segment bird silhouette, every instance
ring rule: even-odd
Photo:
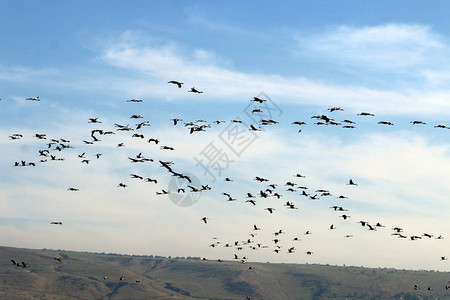
[[[268,101],[267,100],[256,97],[252,97],[254,98],[250,101],[261,103]]]
[[[342,111],[344,110],[340,107],[334,107],[327,109],[331,112],[338,111]]]
[[[256,205],[256,201],[252,199],[244,201],[247,202],[248,202],[254,205],[255,206]]]
[[[261,131],[261,128],[258,128],[251,124],[250,127],[250,129],[248,130],[255,131]]]
[[[441,125],[437,125],[433,127],[436,128],[450,129],[450,127],[449,127],[445,125],[439,124]]]
[[[167,191],[163,189],[162,190],[161,192],[156,192],[157,195],[166,195],[170,193],[170,191]]]
[[[425,125],[426,123],[422,121],[418,120],[414,121],[409,122],[412,123],[414,125],[419,125],[417,124]]]
[[[379,121],[378,124],[386,125],[390,125],[390,126],[394,125],[394,124],[388,121]]]
[[[172,80],[171,81],[167,82],[178,86],[178,88],[181,88],[184,83],[178,81]]]
[[[88,121],[88,123],[101,123],[103,122],[99,121],[99,118],[89,118]]]
[[[170,151],[176,150],[172,147],[168,146],[160,146],[160,149],[163,150],[172,150]]]
[[[174,118],[170,120],[174,121],[173,122],[173,123],[175,127],[178,123],[179,122],[183,120],[178,118]]]
[[[352,179],[350,179],[348,184],[346,185],[352,185],[356,186],[359,184],[354,183]]]
[[[154,138],[150,138],[147,142],[149,143],[154,142],[155,144],[159,144],[159,140]]]
[[[193,87],[187,92],[189,92],[200,94],[204,92],[202,91],[197,90],[195,87],[194,87]]]
[[[26,98],[26,100],[31,101],[41,101],[39,96],[35,97]]]
[[[295,121],[290,124],[297,125],[306,125],[306,123],[302,121]]]

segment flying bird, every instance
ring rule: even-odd
[[[388,121],[379,121],[378,124],[386,125],[390,125],[390,126],[394,125],[394,124]]]
[[[197,90],[195,87],[194,87],[193,87],[187,92],[189,92],[200,94],[204,92],[202,91]]]
[[[156,192],[157,195],[165,195],[170,193],[170,191],[167,191],[163,189],[162,190],[161,192]]]
[[[248,202],[254,205],[255,206],[256,205],[256,201],[252,199],[244,201],[247,202]]]
[[[450,129],[450,127],[448,127],[445,125],[439,124],[441,125],[437,125],[433,127],[436,128]]]
[[[178,86],[178,88],[181,88],[184,83],[178,81],[172,80],[171,81],[167,82]]]
[[[160,149],[163,150],[172,150],[170,151],[176,150],[172,147],[168,146],[160,146]]]
[[[138,124],[136,124],[136,130],[138,130],[145,126],[151,126],[149,123],[149,121],[144,121],[146,122],[142,122]]]
[[[100,118],[89,118],[88,124],[89,123],[103,123],[97,119],[99,119]]]
[[[35,97],[26,98],[26,100],[31,101],[40,101],[40,100],[39,96]]]
[[[266,101],[267,101],[267,100],[256,97],[252,97],[254,98],[250,101],[261,103],[262,103]]]
[[[306,123],[302,121],[295,121],[292,123],[290,124],[297,125],[306,125]]]
[[[176,126],[178,122],[182,121],[182,119],[176,118],[172,118],[174,119],[170,119],[173,121],[174,125],[175,126]]]
[[[261,131],[261,128],[256,128],[254,125],[250,124],[250,129],[248,130],[255,131]]]
[[[159,144],[159,140],[154,138],[150,138],[147,142],[149,143],[154,142],[155,144]]]
[[[420,120],[417,120],[409,122],[414,125],[420,124],[425,125],[426,123]]]
[[[342,111],[344,110],[340,107],[334,107],[327,109],[331,112],[338,111]]]
[[[256,176],[254,180],[261,182],[265,182],[270,181],[268,179],[257,176]]]
[[[354,183],[352,179],[350,179],[348,184],[346,185],[353,185],[357,186],[359,184]]]

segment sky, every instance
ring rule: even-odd
[[[450,4],[436,1],[287,1],[283,6],[275,1],[245,1],[231,5],[208,1],[38,1],[0,1],[3,14],[0,23],[2,42],[0,48],[0,230],[3,246],[166,256],[192,256],[226,260],[245,257],[250,261],[281,263],[309,263],[450,271],[450,254],[449,187],[450,178],[450,130],[434,126],[450,126],[449,50],[450,24],[445,16]],[[191,183],[173,175],[158,161],[169,162],[173,172],[190,176]],[[190,133],[189,121],[204,126],[204,130]],[[93,134],[99,141],[94,141],[90,131],[98,129],[115,134]],[[187,184],[197,189],[207,185],[212,189],[193,193]],[[310,117],[325,115],[338,125]],[[127,125],[133,130],[121,132],[115,124]],[[400,227],[405,238],[394,235],[394,227]],[[268,188],[274,191],[265,198],[259,195]],[[247,201],[247,193],[254,195],[255,205]],[[279,122],[261,126],[261,119]],[[72,146],[58,152],[59,143]],[[182,88],[170,83],[171,79],[183,83]],[[287,181],[294,183],[293,191],[288,191]],[[144,157],[154,161],[131,162]],[[157,179],[157,183],[145,182],[144,178]],[[360,224],[367,221],[376,231]],[[38,139],[35,134],[46,134],[46,139]],[[251,100],[256,97],[267,101],[260,103]],[[333,206],[343,207],[344,211],[334,211]],[[193,87],[204,93],[188,92]],[[269,180],[258,183],[256,176]],[[293,204],[294,209],[287,209],[286,202]],[[330,191],[328,197],[317,190]],[[173,118],[183,119],[174,126]],[[261,131],[249,130],[251,124]],[[363,111],[374,116],[360,116]],[[161,143],[148,142],[152,137]],[[88,122],[96,117],[100,123]],[[156,194],[169,190],[169,195]],[[25,100],[38,97],[40,101]]]

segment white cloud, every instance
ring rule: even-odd
[[[369,69],[387,69],[400,71],[400,69],[425,63],[429,63],[436,59],[436,53],[442,60],[444,54],[448,48],[441,40],[443,39],[431,30],[430,26],[417,25],[411,24],[383,24],[385,25],[366,27],[358,27],[340,26],[332,29],[324,33],[304,38],[299,38],[299,47],[305,51],[312,51],[322,54],[326,58],[334,58],[349,64],[358,65],[362,65]]]
[[[403,268],[446,268],[437,261],[429,263],[430,257],[414,255],[431,247],[430,256],[446,255],[445,250],[449,240],[435,241],[418,241],[416,251],[407,251],[411,243],[390,236],[390,227],[403,226],[407,235],[428,233],[446,235],[446,221],[448,186],[449,150],[447,145],[437,143],[424,136],[397,131],[391,134],[361,134],[345,144],[341,137],[304,131],[300,136],[295,132],[282,134],[275,127],[259,133],[259,137],[236,161],[224,175],[232,178],[236,181],[226,185],[222,180],[210,184],[214,190],[204,194],[197,204],[189,208],[180,208],[171,203],[166,196],[156,196],[155,192],[166,186],[170,176],[156,162],[138,166],[130,163],[126,157],[141,151],[154,159],[165,154],[159,148],[126,135],[107,138],[90,148],[77,143],[76,135],[89,130],[89,123],[83,125],[72,133],[73,144],[78,148],[64,152],[65,162],[39,165],[34,168],[16,168],[9,166],[14,182],[2,182],[2,217],[19,218],[21,224],[28,222],[29,226],[19,227],[12,221],[0,227],[1,232],[13,232],[4,235],[5,244],[13,246],[41,247],[128,253],[206,256],[210,258],[232,259],[234,252],[222,246],[216,249],[208,247],[216,235],[222,243],[246,240],[254,224],[264,228],[254,240],[271,246],[258,252],[246,248],[238,255],[246,255],[252,260],[280,262],[300,262],[376,266],[393,266]],[[155,126],[147,130],[154,136],[169,142],[177,150],[166,154],[168,159],[175,161],[175,170],[197,172],[192,157],[212,140],[216,139],[219,128],[191,135],[183,128]],[[265,177],[279,184],[278,190],[283,196],[282,200],[258,198],[256,206],[244,202],[246,192],[256,193],[267,186],[252,180],[256,176]],[[283,185],[287,180],[310,186],[310,192],[320,188],[329,189],[333,194],[332,198],[321,197],[320,201],[311,201],[295,193],[287,193]],[[7,153],[5,160],[14,161],[21,146],[42,142],[29,138],[33,131],[26,131],[23,139],[2,144]],[[88,148],[87,156],[101,149],[105,156],[89,165],[81,164],[76,155]],[[273,252],[272,233],[282,228],[287,233],[282,237],[283,253],[278,255]],[[368,232],[355,223],[361,219],[371,222],[383,222],[387,227],[376,232]],[[331,205],[341,205],[348,209],[352,219],[344,222],[330,209]],[[159,178],[158,186],[129,178],[130,173]],[[65,135],[69,128],[63,126],[52,129],[48,137]],[[226,203],[223,191],[229,191],[239,201]],[[293,201],[300,210],[288,210],[282,205],[287,201]],[[60,228],[51,227],[48,222],[59,219],[65,224]],[[355,249],[367,253],[367,257],[347,255]],[[349,187],[345,185],[350,177],[359,183],[359,187]],[[86,121],[87,113],[73,114],[72,118]],[[395,255],[402,249],[415,261]],[[123,149],[117,149],[116,142],[125,139],[127,146]],[[130,185],[126,190],[115,187],[121,180]],[[296,246],[296,255],[285,254],[287,247]],[[65,189],[73,185],[80,188],[79,192],[70,192]],[[276,210],[272,216],[263,208],[275,206]],[[307,175],[305,179],[294,179],[295,172]],[[339,228],[335,231],[326,230],[332,222]],[[206,226],[200,219],[207,215],[211,220]],[[309,229],[315,234],[308,238],[302,234]],[[303,253],[310,249],[316,254],[310,258]],[[340,193],[349,196],[346,200],[335,199]],[[303,240],[296,244],[291,240],[297,235]],[[344,234],[354,234],[352,241],[344,238]],[[327,251],[331,242],[335,247],[335,251]],[[106,117],[101,119],[106,124],[110,123]],[[142,235],[152,235],[145,240]]]
[[[263,91],[280,104],[324,106],[342,106],[348,111],[356,112],[366,111],[396,115],[432,115],[447,116],[450,109],[450,93],[445,84],[448,73],[441,70],[443,52],[447,47],[443,40],[427,26],[390,24],[381,26],[364,28],[340,27],[324,34],[304,38],[304,47],[313,52],[323,52],[324,57],[342,61],[349,60],[366,63],[371,60],[378,60],[377,64],[386,68],[390,65],[400,70],[399,65],[410,66],[420,64],[411,74],[416,74],[429,84],[422,88],[415,83],[405,84],[404,79],[398,78],[401,88],[387,89],[378,89],[360,85],[335,83],[330,79],[322,80],[312,79],[302,76],[285,76],[276,74],[250,73],[241,72],[234,66],[228,57],[222,57],[207,49],[184,49],[184,46],[171,42],[162,42],[139,33],[128,31],[114,38],[104,39],[91,49],[99,54],[100,61],[128,73],[127,78],[110,71],[106,74],[97,73],[94,78],[81,74],[72,74],[61,79],[62,70],[30,70],[22,67],[4,68],[0,76],[5,80],[15,79],[62,88],[69,88],[84,91],[126,97],[153,98],[157,97],[168,100],[199,101],[237,101],[246,102]],[[166,83],[170,80],[179,80],[186,83],[182,90]],[[193,86],[204,91],[203,95],[194,95],[185,91]]]
[[[0,65],[0,80],[17,82],[30,80],[35,79],[38,77],[42,79],[43,78],[53,77],[59,74],[58,70],[54,68],[48,68],[38,69],[21,66],[10,66]]]
[[[340,85],[330,82],[315,81],[304,77],[286,77],[278,75],[244,73],[230,68],[225,65],[217,63],[220,59],[213,52],[200,49],[196,49],[191,53],[182,52],[179,47],[173,45],[159,46],[139,46],[133,43],[126,43],[130,38],[120,39],[107,48],[100,54],[104,61],[111,65],[140,74],[143,79],[136,78],[117,82],[116,88],[121,91],[128,91],[139,95],[163,97],[167,99],[194,99],[200,101],[247,101],[262,91],[269,95],[279,103],[302,104],[325,106],[339,105],[355,112],[366,110],[388,114],[448,114],[450,103],[450,94],[446,89],[428,90],[417,89],[413,86],[399,90],[383,90],[353,85]],[[204,91],[204,95],[191,95],[184,90],[175,89],[171,86],[160,84],[173,79],[183,81],[189,89],[192,86]],[[394,39],[397,35],[408,41],[414,34],[407,34],[407,29],[388,26],[383,30],[394,31],[386,36],[388,41]],[[383,28],[355,32],[353,37],[363,43],[366,31],[369,36],[381,36]],[[408,57],[400,50],[396,52],[391,50],[390,58],[386,59],[385,64],[397,60],[397,56]],[[384,54],[380,52],[362,54],[363,50],[359,57],[366,59],[365,55],[381,60]],[[430,34],[428,29],[418,28],[419,36]],[[429,47],[443,47],[439,42],[432,40]],[[157,84],[149,82],[148,75],[157,79]],[[384,49],[383,42],[378,46]],[[425,53],[428,48],[419,51]],[[417,55],[411,52],[410,56]]]

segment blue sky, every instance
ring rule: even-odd
[[[216,236],[223,244],[247,239],[255,224],[263,228],[255,240],[270,246],[267,251],[247,251],[244,255],[255,261],[323,263],[416,269],[450,270],[447,261],[439,261],[440,256],[449,256],[450,227],[448,198],[450,173],[449,129],[433,128],[440,124],[449,126],[450,91],[448,81],[450,30],[446,15],[449,4],[431,1],[345,1],[287,2],[282,6],[275,2],[241,2],[230,6],[208,1],[187,2],[112,1],[78,2],[44,1],[1,1],[0,98],[1,169],[1,194],[2,207],[0,229],[6,246],[201,257],[232,259],[235,250],[208,247]],[[238,157],[222,139],[232,119],[239,117],[247,124],[258,125],[244,112],[251,99],[263,93],[277,109],[272,116],[279,124],[262,127],[264,131],[255,133],[256,138]],[[173,160],[175,171],[191,173],[213,189],[202,192],[199,202],[189,207],[177,207],[165,196],[156,196],[156,192],[169,186],[171,178],[157,163],[158,159]],[[195,159],[212,142],[233,161],[214,181],[202,172]],[[48,141],[35,139],[35,133],[46,133],[48,138],[66,138],[74,148],[55,153],[65,161],[41,163],[38,151],[45,148]],[[268,184],[255,182],[254,176],[269,178],[283,198],[257,199],[256,207],[244,201],[247,192],[257,193]],[[333,196],[314,201],[286,190],[286,181],[308,186],[311,194],[317,189],[329,189]],[[341,123],[345,118],[357,122],[354,129],[315,125],[311,116],[324,114]],[[407,236],[431,233],[448,239],[403,240],[390,235],[394,226],[403,227]],[[183,123],[204,118],[211,127],[191,135]],[[114,130],[116,135],[100,137],[101,142],[85,146],[92,129]],[[151,126],[131,132],[117,132],[114,123],[134,126],[141,121],[149,121]],[[272,232],[284,229],[282,254],[273,253]],[[372,224],[380,222],[387,226],[371,233],[355,222],[365,219]],[[128,158],[140,153],[154,159],[153,163],[131,164]],[[153,185],[129,178],[131,173],[158,178],[158,184]],[[345,221],[330,208],[333,204],[347,208],[350,219]],[[176,150],[167,151],[145,141],[152,137]],[[13,167],[14,161],[37,162],[36,167]],[[90,165],[80,163],[79,155],[84,152],[90,160]],[[293,201],[299,210],[287,210],[283,203]],[[180,90],[168,80],[178,80],[186,83]],[[229,192],[237,201],[228,203],[222,192]],[[170,118],[183,118],[181,124],[173,127]],[[351,177],[360,184],[356,187],[345,185]],[[192,86],[205,92],[201,94],[187,93]],[[61,228],[48,225],[55,220],[64,221]],[[131,138],[132,133],[143,133],[147,139]],[[126,99],[142,98],[144,103],[128,103]],[[9,140],[13,133],[23,134],[21,140]],[[41,102],[25,101],[25,97],[41,97]],[[88,119],[98,117],[102,124],[89,124]],[[117,189],[118,182],[128,183],[128,189]],[[296,255],[285,253],[292,245],[296,247]],[[328,112],[329,107],[342,107],[344,111]],[[411,125],[413,120],[423,120],[427,125]],[[394,126],[378,125],[379,120],[392,122]],[[357,116],[362,112],[372,112],[374,117]],[[295,120],[308,123],[300,127],[292,125]],[[276,207],[275,213],[270,215],[264,208]],[[132,114],[141,114],[143,119],[129,119]],[[79,192],[68,192],[67,187],[79,187]],[[304,257],[307,250],[315,251],[315,256]],[[206,225],[200,220],[204,215],[211,219]],[[303,237],[305,230],[313,231],[314,235]],[[226,120],[224,124],[214,125],[214,120]],[[301,236],[301,242],[292,242],[294,236]],[[98,161],[94,156],[97,152],[104,154]],[[336,199],[340,194],[348,196],[346,200]],[[338,251],[329,252],[330,242]],[[307,178],[293,178],[298,172]],[[234,182],[224,182],[225,177],[233,178]],[[339,229],[327,230],[332,223]]]

